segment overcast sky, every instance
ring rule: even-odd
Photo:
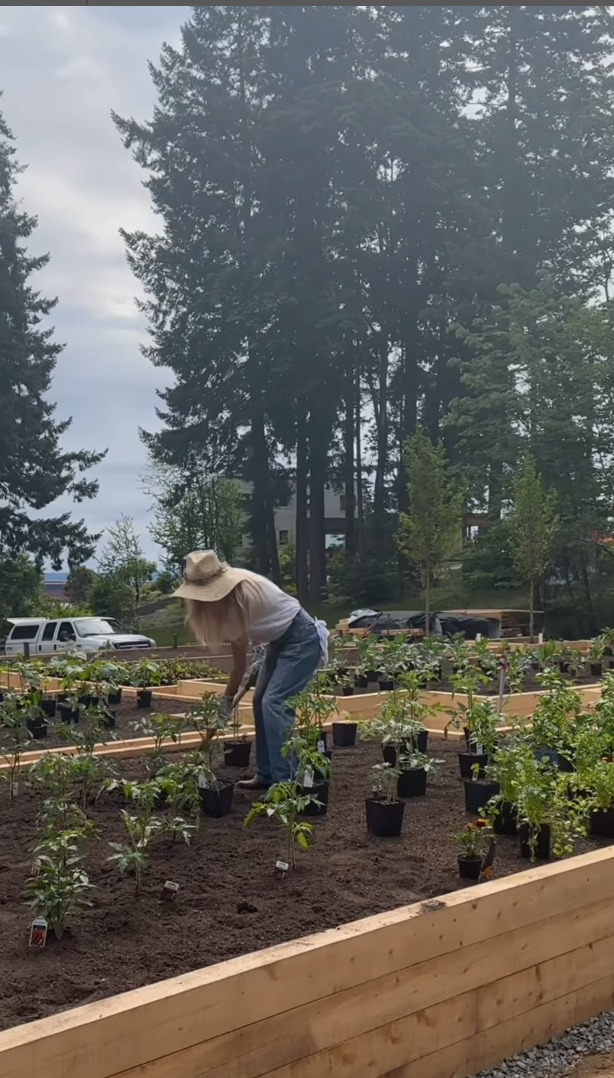
[[[135,308],[136,283],[127,267],[118,228],[155,230],[155,221],[142,182],[144,175],[123,146],[110,117],[111,110],[142,120],[151,117],[155,97],[146,62],[157,61],[163,41],[178,42],[180,25],[189,17],[190,7],[0,7],[0,108],[16,139],[19,161],[29,166],[17,185],[24,209],[38,217],[39,225],[30,244],[31,253],[51,253],[50,265],[37,276],[37,288],[59,298],[53,316],[57,340],[67,344],[57,366],[52,395],[59,419],[73,415],[73,425],[63,440],[66,448],[109,449],[107,458],[97,469],[101,490],[96,500],[74,510],[97,532],[110,525],[122,511],[134,518],[149,553],[155,553],[147,534],[148,502],[138,483],[146,461],[137,428],[155,428],[156,389],[164,385],[164,372],[155,369],[140,354],[138,345],[146,340],[144,321]]]

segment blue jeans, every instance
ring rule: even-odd
[[[278,640],[269,645],[265,660],[260,670],[254,693],[253,706],[255,720],[256,742],[257,777],[264,784],[269,785],[290,780],[292,771],[292,760],[282,755],[281,749],[289,736],[295,721],[295,713],[286,701],[306,688],[316,671],[320,660],[320,642],[314,621],[301,609],[284,635]]]

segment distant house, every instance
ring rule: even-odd
[[[335,546],[345,533],[345,496],[326,485],[324,496],[324,509],[325,515],[324,526],[328,546]],[[294,491],[291,491],[286,501],[279,504],[275,510],[275,526],[278,545],[282,547],[295,542],[296,534],[296,497]],[[247,482],[239,480],[239,485],[246,503],[248,503],[251,495],[252,485]],[[250,546],[250,537],[244,533],[242,537],[242,547]],[[309,492],[307,513],[309,517]]]

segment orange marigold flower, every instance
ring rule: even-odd
[[[482,819],[479,819],[476,823],[475,827],[480,828],[486,828],[488,825],[487,821]]]

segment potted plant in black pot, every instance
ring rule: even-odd
[[[235,783],[219,779],[216,773],[217,767],[224,761],[224,756],[220,736],[227,728],[230,715],[225,711],[222,696],[215,693],[205,692],[197,708],[189,715],[195,730],[200,734],[201,740],[200,748],[194,758],[194,762],[201,761],[198,777],[199,794],[203,812],[207,815],[216,818],[228,815],[231,810]]]
[[[142,660],[134,664],[134,668],[130,673],[128,683],[137,690],[136,695],[136,706],[140,709],[147,709],[152,706],[153,688],[161,684],[161,672],[158,664],[148,660]]]
[[[292,780],[296,786],[297,797],[306,799],[304,806],[299,810],[299,814],[305,816],[325,816],[328,810],[331,768],[330,759],[299,735],[289,739],[282,749],[282,755],[291,757],[293,772]]]
[[[246,734],[242,732],[242,724],[240,718],[239,708],[237,705],[233,710],[231,730],[232,734],[232,740],[224,742],[224,761],[226,766],[246,769],[249,765],[252,744],[252,740],[247,738]]]
[[[352,720],[350,712],[340,712],[336,718],[333,718],[332,729],[333,745],[336,747],[353,747],[356,743],[358,728],[358,723]]]
[[[591,768],[578,773],[577,781],[581,789],[581,793],[586,799],[589,812],[589,821],[590,833],[596,837],[614,839],[614,763],[609,755],[595,760]]]
[[[581,695],[566,682],[558,670],[547,668],[538,676],[538,680],[543,689],[531,720],[531,738],[536,759],[547,759],[562,770],[570,770],[572,765],[570,758],[570,739],[573,725],[582,711]]]
[[[426,795],[428,775],[437,765],[443,762],[418,751],[402,752],[398,760],[399,777],[397,784],[397,793],[399,798],[408,798]]]
[[[377,837],[398,837],[401,833],[405,806],[405,802],[398,799],[396,791],[398,779],[400,774],[399,769],[385,762],[372,767],[372,796],[365,801],[367,826],[368,831]]]
[[[482,868],[489,844],[492,840],[488,824],[485,819],[480,819],[475,822],[467,823],[463,829],[456,834],[459,849],[458,860],[459,878],[479,882],[482,872]]]
[[[558,857],[572,853],[576,839],[586,834],[586,809],[584,801],[570,796],[570,778],[546,759],[537,760],[531,753],[523,757],[516,796],[521,856],[529,861],[546,860],[553,854]]]
[[[518,824],[517,815],[517,796],[523,759],[532,754],[530,745],[518,735],[513,735],[498,745],[486,767],[486,779],[499,787],[497,792],[483,808],[483,813],[488,819],[494,833],[516,836]]]

